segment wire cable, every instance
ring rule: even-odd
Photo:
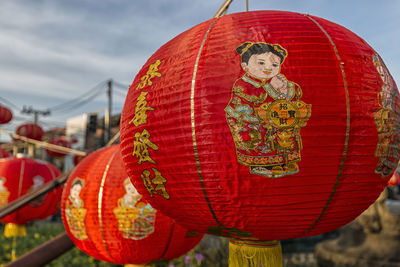
[[[19,111],[22,109],[10,101],[6,99],[5,98],[0,96],[0,102],[6,103]]]
[[[96,93],[100,91],[105,89],[105,86],[108,81],[102,81],[91,89],[82,94],[75,98],[69,100],[63,103],[61,103],[49,108],[52,111],[54,111],[62,109],[68,107],[72,104],[73,104],[77,101],[78,101],[87,96],[96,92]]]

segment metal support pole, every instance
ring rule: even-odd
[[[69,175],[65,175],[60,177],[45,184],[36,190],[26,194],[13,201],[7,205],[0,209],[0,219],[17,210],[33,200],[45,194],[59,186],[63,185],[67,180]]]
[[[68,234],[64,232],[56,237],[46,242],[32,250],[26,253],[14,261],[13,261],[3,266],[6,267],[18,267],[22,266],[27,267],[38,267],[43,266],[49,263],[56,258],[61,255],[73,248],[74,244],[70,238],[69,238]]]

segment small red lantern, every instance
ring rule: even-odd
[[[10,157],[10,153],[6,150],[4,148],[0,147],[0,158],[6,158]]]
[[[68,141],[61,138],[53,138],[48,142],[51,144],[68,148],[70,148],[70,144]],[[47,154],[53,157],[65,157],[68,153],[69,152],[64,152],[52,150],[50,149],[46,149]]]
[[[86,156],[81,155],[77,155],[75,154],[73,158],[73,162],[75,166],[79,164]]]
[[[169,260],[180,256],[195,246],[201,240],[202,235],[188,231],[177,224],[171,219],[165,216],[151,207],[134,188],[126,174],[120,154],[119,144],[97,151],[84,158],[71,174],[64,188],[62,200],[62,217],[67,232],[77,247],[95,258],[105,261],[121,264],[131,263],[140,264],[162,259]]]
[[[79,141],[76,137],[72,137],[70,140],[71,145],[72,144],[75,144],[79,142]]]
[[[400,103],[397,87],[379,55],[362,39],[343,27],[315,16],[281,11],[256,11],[223,16],[204,22],[181,34],[163,46],[147,61],[134,80],[127,95],[121,119],[121,150],[128,174],[139,192],[155,207],[187,228],[233,238],[231,244],[230,262],[236,266],[247,266],[249,260],[237,256],[241,251],[254,256],[251,261],[256,266],[263,265],[268,248],[272,248],[276,263],[280,266],[279,243],[272,240],[306,237],[331,231],[352,221],[379,196],[398,163],[400,147],[399,125]],[[256,248],[265,249],[265,253],[260,253]]]
[[[32,139],[41,141],[43,134],[43,130],[39,125],[35,124],[23,124],[18,127],[16,131],[16,134]]]
[[[0,124],[4,124],[10,122],[13,116],[11,110],[4,106],[0,105]]]
[[[399,173],[397,171],[395,172],[394,172],[390,179],[388,183],[388,186],[391,187],[399,185],[400,181]]]
[[[56,167],[48,163],[41,162],[30,158],[11,158],[9,159],[0,159],[0,207],[6,206],[9,203],[30,192],[35,190],[44,184],[55,179],[59,176],[60,172]],[[25,231],[24,224],[31,221],[43,219],[53,214],[58,210],[61,197],[62,189],[58,188],[46,194],[14,212],[2,218],[2,221],[7,223],[5,230],[5,237],[24,235]]]

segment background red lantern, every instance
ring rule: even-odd
[[[139,192],[145,196],[152,205],[188,228],[238,239],[245,242],[305,237],[331,231],[353,220],[376,199],[384,188],[399,159],[399,95],[393,79],[378,54],[362,39],[343,27],[318,17],[283,11],[257,11],[228,15],[207,21],[181,34],[160,48],[145,64],[134,80],[127,96],[121,119],[121,146],[128,173]]]
[[[1,106],[0,104],[0,124],[4,124],[10,122],[13,116],[12,117],[12,113],[11,110],[4,106]]]
[[[71,174],[65,186],[62,199],[62,217],[67,232],[77,247],[93,257],[105,261],[122,264],[130,263],[141,264],[162,259],[172,259],[182,255],[195,246],[201,239],[203,235],[193,233],[176,224],[168,217],[155,210],[137,193],[125,171],[120,154],[119,145],[115,145],[95,152],[83,159]]]
[[[390,179],[388,183],[388,186],[391,187],[399,185],[400,181],[399,173],[397,171],[395,172],[394,172]]]
[[[53,138],[48,142],[51,144],[68,148],[70,148],[70,142],[61,138]],[[47,154],[53,157],[65,157],[68,153],[50,150],[51,149],[46,149]]]
[[[18,127],[16,131],[16,134],[32,139],[39,140],[39,142],[42,138],[43,134],[43,130],[39,125],[35,124],[23,124]]]
[[[44,184],[55,179],[60,175],[60,171],[54,166],[48,163],[42,162],[28,158],[12,158],[8,159],[0,159],[0,207],[4,206],[31,191],[35,190]],[[58,210],[61,197],[62,189],[58,188],[35,200],[16,211],[2,218],[2,222],[10,223],[16,225],[23,225],[30,221],[43,219],[53,214]],[[9,234],[6,225],[5,235],[8,236],[18,235],[26,230],[21,230],[17,227],[11,227]]]
[[[75,166],[79,164],[86,156],[79,155],[75,154],[77,155],[74,155],[73,160],[73,162]]]
[[[6,158],[10,157],[10,153],[6,150],[4,148],[0,147],[0,158]]]

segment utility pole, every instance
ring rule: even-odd
[[[105,144],[106,143],[110,140],[111,136],[111,130],[112,116],[111,112],[112,108],[112,80],[111,78],[108,82],[108,88],[107,92],[108,100],[108,106],[107,113],[105,117],[106,131],[107,131],[106,140]],[[106,121],[106,117],[108,118]]]
[[[32,108],[31,105],[28,109],[24,104],[22,112],[20,113],[30,114],[34,113],[34,123],[37,124],[39,119],[38,120],[39,115],[44,116],[52,115],[49,109],[45,110],[37,110]]]

